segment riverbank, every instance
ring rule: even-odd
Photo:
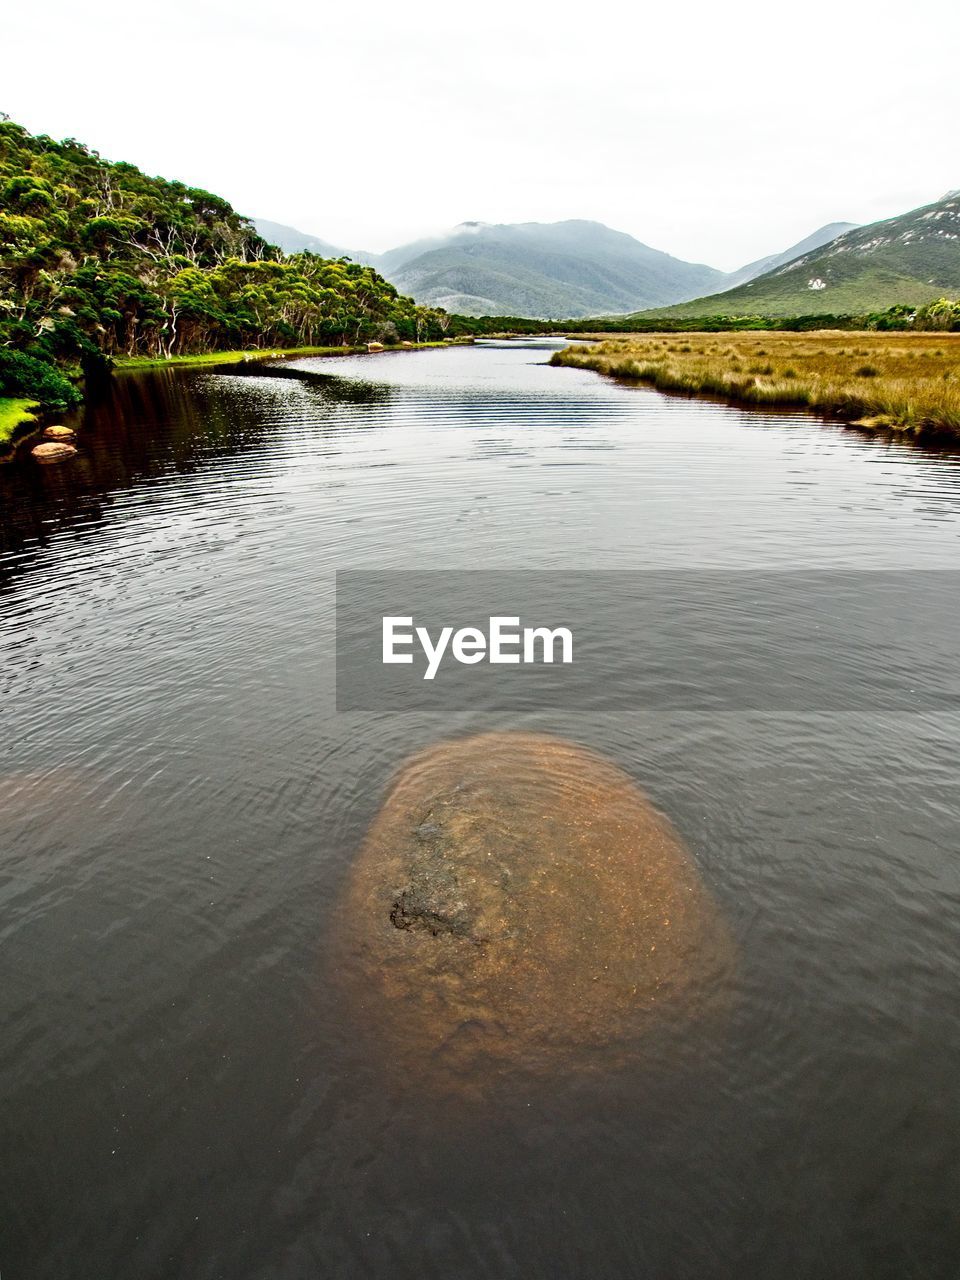
[[[231,364],[249,361],[263,361],[280,358],[328,357],[347,356],[361,354],[380,354],[379,350],[371,353],[367,344],[348,346],[319,346],[221,351],[190,355],[180,355],[169,357],[116,357],[113,362],[116,371],[153,369],[157,368]],[[396,344],[382,349],[392,351],[423,350],[451,345],[464,339],[451,339],[435,342]]]
[[[829,331],[805,333],[638,335],[608,338],[591,347],[573,346],[555,354],[550,363],[594,370],[606,375],[636,381],[666,392],[712,397],[747,406],[799,407],[867,429],[887,430],[910,435],[938,433],[960,438],[960,334]]]
[[[11,398],[0,398],[0,450],[10,447],[18,436],[38,427],[37,412],[40,406],[34,400]]]
[[[350,346],[319,346],[223,351],[168,357],[120,357],[113,360],[114,373],[132,372],[174,367],[180,368],[206,366],[213,368],[252,361],[266,361],[285,358],[334,357],[357,355],[377,355],[387,351],[415,351],[473,343],[473,337],[460,337],[424,343],[401,343],[371,351],[367,344]],[[40,404],[32,400],[0,398],[0,464],[11,459],[16,445],[22,440],[41,430],[44,425]]]

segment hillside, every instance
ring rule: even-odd
[[[448,236],[395,249],[380,257],[381,269],[400,291],[416,297],[419,302],[470,315],[519,315],[549,318],[621,313],[681,300],[723,283],[723,274],[707,266],[685,262],[595,222],[575,220],[551,224],[504,224],[464,223]]]
[[[835,222],[823,226],[801,241],[782,252],[764,257],[746,265],[730,274],[726,279],[724,293],[786,264],[829,243],[845,232],[856,229],[857,224],[842,222]]]
[[[656,316],[758,315],[789,316],[816,313],[842,314],[878,311],[898,304],[919,305],[944,296],[960,296],[960,195],[952,193],[941,200],[899,216],[847,231],[827,244],[734,289],[675,306],[650,310]]]
[[[345,344],[371,339],[438,337],[448,321],[434,311],[418,307],[370,268],[302,253],[285,258],[221,197],[185,184],[147,176],[132,164],[108,162],[79,143],[36,136],[0,116],[0,397],[27,397],[58,408],[77,398],[74,388],[60,370],[83,364],[89,369],[113,356],[167,357],[231,349]]]

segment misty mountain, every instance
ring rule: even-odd
[[[270,244],[278,246],[287,254],[310,252],[326,258],[334,259],[344,256],[365,265],[377,266],[377,255],[364,252],[347,250],[293,227],[256,217],[254,224],[259,235]]]
[[[532,223],[512,224],[464,223],[445,235],[415,241],[378,255],[346,251],[291,227],[257,218],[256,227],[264,238],[290,253],[307,251],[335,257],[345,252],[355,260],[373,265],[404,294],[421,303],[468,315],[513,315],[546,318],[572,318],[590,315],[622,313],[682,300],[724,285],[725,274],[710,267],[677,259],[596,222],[574,220],[551,224]]]
[[[378,268],[404,293],[421,302],[464,314],[518,315],[545,318],[620,313],[691,297],[706,286],[720,287],[724,274],[708,266],[688,263],[647,246],[628,235],[592,221],[573,220],[550,224],[535,223],[507,224],[463,223],[446,236],[414,243],[382,255]]]
[[[595,221],[573,220],[555,223],[488,224],[468,221],[448,233],[399,246],[379,255],[347,251],[295,229],[261,219],[255,222],[259,233],[288,252],[308,250],[333,258],[343,254],[376,267],[399,291],[421,303],[468,315],[512,315],[536,318],[573,318],[653,311],[672,315],[837,313],[879,309],[900,302],[921,303],[960,289],[960,192],[952,191],[930,206],[863,227],[843,222],[830,223],[784,251],[752,262],[730,274],[672,257]]]

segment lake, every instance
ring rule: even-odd
[[[79,457],[42,469],[25,453],[0,471],[0,635],[3,639],[0,804],[0,1151],[0,1272],[6,1280],[369,1278],[871,1277],[954,1277],[960,1250],[960,858],[960,710],[943,685],[957,663],[901,596],[845,641],[826,615],[803,621],[826,637],[816,700],[708,701],[719,669],[712,588],[737,574],[854,573],[900,583],[936,581],[948,606],[960,548],[960,455],[870,437],[802,415],[760,413],[628,387],[546,363],[556,343],[537,340],[254,367],[125,373],[82,415]],[[499,1071],[458,1096],[412,1077],[338,986],[338,917],[344,886],[393,771],[416,750],[477,728],[555,733],[600,752],[646,791],[680,834],[738,949],[722,1014],[620,1044],[585,1073],[562,1065],[546,1077]],[[338,710],[335,701],[334,573],[337,569],[572,571],[575,585],[594,573],[699,575],[698,612],[663,636],[652,623],[637,652],[672,655],[693,698],[561,706]],[[797,675],[792,635],[763,650],[766,689]],[[860,677],[889,692],[880,706],[847,695]]]

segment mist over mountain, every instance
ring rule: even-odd
[[[593,221],[573,220],[557,223],[490,224],[467,221],[446,234],[404,244],[379,255],[351,253],[290,227],[257,218],[256,225],[262,237],[289,252],[308,250],[330,256],[347,255],[375,267],[403,293],[422,303],[466,315],[514,315],[541,318],[572,318],[598,314],[615,314],[680,301],[724,284],[725,273],[702,264],[692,264],[650,247],[632,237]]]
[[[468,315],[499,314],[548,318],[620,313],[689,298],[706,288],[721,286],[724,273],[705,265],[688,263],[594,221],[573,220],[551,224],[534,223],[508,224],[464,223],[447,236],[410,245],[383,255],[381,269],[397,288],[424,303]]]

